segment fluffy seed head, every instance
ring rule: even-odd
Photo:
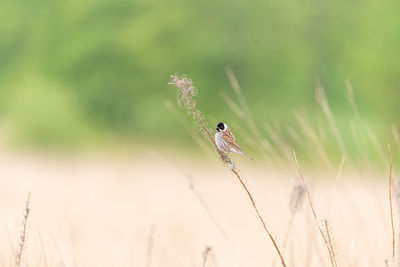
[[[177,89],[177,95],[178,105],[187,109],[190,110],[195,104],[194,98],[197,96],[197,90],[193,85],[192,80],[183,75],[184,76],[179,76],[175,74],[176,75],[171,75],[171,82],[169,82],[170,85],[174,85]]]
[[[300,207],[304,200],[307,187],[306,189],[306,187],[300,179],[295,179],[291,178],[293,186],[292,191],[290,198],[290,202],[289,204],[290,210],[293,214],[294,213],[297,211],[298,207]]]

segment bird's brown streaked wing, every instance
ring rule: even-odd
[[[224,133],[223,135],[223,139],[229,144],[233,147],[237,148],[237,149],[241,150],[238,144],[237,144],[235,139],[231,131],[229,130],[231,129],[227,129],[222,133]]]

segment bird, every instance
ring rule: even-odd
[[[217,125],[215,134],[215,138],[216,144],[218,148],[221,152],[228,153],[233,152],[239,154],[241,154],[252,160],[254,160],[254,159],[241,150],[227,124],[223,123],[224,122],[219,122]]]

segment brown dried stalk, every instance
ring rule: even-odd
[[[328,222],[325,218],[324,220],[324,224],[325,232],[326,237],[325,237],[327,240],[328,248],[333,256],[334,260],[336,257],[334,249],[333,240],[331,236]]]
[[[172,81],[168,84],[173,85],[177,88],[178,104],[183,107],[192,112],[194,116],[198,121],[205,132],[215,147],[217,152],[222,160],[230,169],[236,176],[239,181],[246,192],[263,226],[265,231],[271,240],[281,260],[282,265],[285,267],[287,266],[275,240],[269,231],[264,220],[259,211],[256,205],[252,195],[248,189],[240,175],[235,167],[233,162],[229,156],[218,149],[215,141],[205,123],[201,117],[196,107],[196,103],[193,98],[197,95],[197,91],[193,85],[191,80],[184,76],[180,77],[176,75],[171,75]]]
[[[285,266],[286,266],[286,264],[282,255],[275,240],[269,231],[266,225],[264,220],[259,211],[251,194],[247,187],[238,173],[236,169],[233,170],[233,171],[237,177],[241,184],[247,193],[254,208],[264,228],[264,229],[270,238],[281,260],[282,265]]]
[[[388,143],[389,161],[390,161],[389,178],[389,196],[390,214],[391,219],[392,235],[392,264],[394,267],[395,249],[395,235],[394,224],[392,206],[392,177],[391,179],[392,173],[392,162],[390,146]]]
[[[296,155],[295,150],[293,150],[294,158],[296,163],[297,169],[300,175],[302,181],[304,185],[306,190],[307,196],[311,209],[315,222],[317,226],[325,244],[328,250],[329,254],[330,260],[332,267],[336,267],[337,266],[335,256],[333,252],[331,250],[329,246],[329,243],[321,227],[318,222],[318,218],[313,205],[311,198],[310,193],[307,187],[305,182],[304,177],[298,163]]]
[[[16,254],[16,266],[20,267],[21,266],[23,251],[25,247],[26,243],[27,234],[28,220],[30,214],[30,210],[29,206],[30,202],[31,192],[29,192],[27,198],[24,212],[22,224],[23,228],[20,235],[19,240],[18,246]]]

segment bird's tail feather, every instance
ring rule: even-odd
[[[254,160],[254,159],[241,150],[238,151],[238,152],[243,155],[250,159],[250,160]]]

